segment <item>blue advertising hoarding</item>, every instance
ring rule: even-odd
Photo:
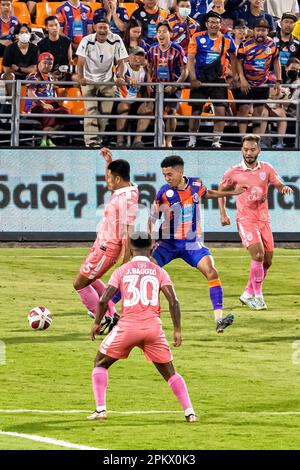
[[[108,199],[110,194],[106,189],[104,176],[105,164],[98,150],[20,149],[0,150],[0,240],[93,240],[102,212],[101,208]],[[240,151],[193,151],[145,150],[140,151],[116,150],[112,152],[114,158],[124,158],[130,162],[132,181],[139,186],[141,203],[149,210],[157,191],[164,183],[161,172],[160,163],[165,156],[179,153],[185,161],[185,175],[200,177],[208,188],[216,189],[226,169],[240,162],[242,157]],[[269,191],[269,204],[272,227],[276,239],[284,241],[300,241],[300,151],[270,151],[261,153],[260,159],[272,164],[286,184],[292,185],[294,191],[294,195],[282,197],[276,189],[271,187]],[[228,201],[228,211],[232,221],[231,226],[223,228],[220,224],[217,200],[206,200],[202,212],[204,221],[205,239],[215,241],[238,240],[235,222],[235,200],[231,197]]]

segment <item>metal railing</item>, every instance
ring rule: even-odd
[[[256,100],[255,104],[274,104],[288,105],[292,104],[296,106],[296,117],[282,117],[224,116],[213,115],[209,116],[181,115],[164,114],[164,110],[168,102],[189,103],[210,103],[215,104],[220,103],[229,104],[254,104],[247,99],[242,100],[228,99],[195,99],[173,98],[166,98],[164,92],[165,86],[175,86],[179,88],[190,88],[190,83],[141,83],[140,86],[150,86],[155,89],[154,98],[145,98],[101,97],[73,97],[65,96],[55,97],[55,101],[60,102],[66,101],[129,102],[154,102],[154,108],[153,115],[95,114],[65,114],[37,113],[20,113],[22,100],[41,101],[53,101],[53,97],[39,97],[35,98],[22,96],[22,85],[37,84],[37,81],[18,81],[3,82],[13,84],[11,96],[2,96],[0,101],[7,100],[11,105],[11,112],[6,114],[0,114],[0,118],[10,119],[10,130],[0,130],[0,134],[10,134],[10,140],[11,146],[19,147],[21,136],[40,136],[46,134],[60,136],[91,135],[100,136],[99,130],[94,132],[81,130],[44,131],[35,129],[29,130],[21,129],[21,123],[29,119],[37,120],[43,117],[51,117],[64,120],[75,119],[119,119],[132,120],[147,119],[154,122],[154,130],[150,132],[116,131],[107,131],[101,132],[101,136],[133,136],[140,135],[153,138],[154,147],[162,147],[166,136],[171,135],[181,137],[187,137],[193,135],[197,137],[214,137],[221,134],[227,137],[235,137],[245,135],[240,133],[194,132],[165,132],[165,119],[175,118],[184,121],[194,119],[211,122],[223,121],[227,123],[252,122],[277,122],[282,121],[295,122],[295,132],[287,134],[276,134],[276,137],[283,137],[295,139],[295,147],[300,149],[300,99],[294,100],[290,99],[278,100]],[[44,81],[44,85],[50,83],[56,86],[71,87],[80,86],[73,82],[50,82]],[[202,86],[217,87],[229,87],[225,84],[209,83]],[[282,85],[293,89],[300,88],[300,85],[290,85]],[[274,134],[266,133],[261,137],[274,137]],[[105,85],[115,86],[115,83],[105,83]]]

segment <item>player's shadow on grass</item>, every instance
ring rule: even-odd
[[[5,339],[5,344],[12,344],[35,343],[45,343],[66,342],[81,341],[85,341],[89,340],[89,335],[80,333],[69,333],[62,335],[50,335],[45,332],[39,332],[42,333],[38,336],[23,337],[15,338],[9,338]]]

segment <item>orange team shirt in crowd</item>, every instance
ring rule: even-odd
[[[148,320],[159,319],[160,315],[160,306],[159,293],[162,287],[173,284],[167,272],[152,262],[146,256],[135,256],[131,261],[118,268],[112,275],[108,283],[110,285],[120,289],[122,301],[122,311],[119,326],[125,324],[126,320],[139,322]]]
[[[253,169],[248,168],[243,161],[239,164],[228,169],[225,173],[222,179],[221,184],[227,187],[243,186],[247,186],[248,188],[245,192],[237,196],[236,195],[237,217],[236,219],[238,222],[246,219],[254,221],[269,221],[270,217],[268,207],[268,188],[269,184],[273,184],[277,189],[282,184],[282,180],[275,170],[269,163],[263,162],[258,162],[256,167]]]
[[[105,245],[109,242],[115,245],[124,245],[127,237],[127,226],[129,225],[134,226],[137,210],[139,194],[138,193],[138,188],[135,184],[124,188],[121,188],[115,191],[110,198],[108,203],[105,208],[103,217],[100,223],[96,240],[96,245],[101,246]]]

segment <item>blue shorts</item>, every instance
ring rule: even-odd
[[[162,241],[158,241],[156,247],[152,253],[152,257],[156,260],[157,264],[161,267],[167,264],[173,260],[179,258],[183,260],[191,266],[196,268],[199,262],[203,257],[211,255],[209,249],[199,241],[190,242],[186,240],[164,240]]]

